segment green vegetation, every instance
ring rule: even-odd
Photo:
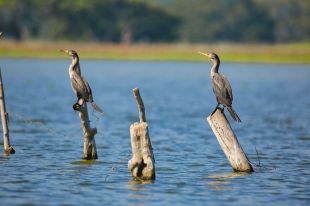
[[[223,61],[240,62],[266,62],[297,63],[310,63],[310,28],[310,1],[298,0],[186,0],[94,0],[90,1],[82,0],[22,0],[0,0],[0,31],[4,32],[0,44],[0,57],[56,58],[66,58],[60,53],[56,51],[60,48],[76,49],[82,58],[124,60],[160,60],[205,61],[203,57],[197,54],[197,51],[213,51],[219,53]]]
[[[111,42],[140,42],[194,42],[199,43],[206,42],[210,43],[223,42],[279,43],[298,42],[309,42],[310,24],[308,23],[310,18],[310,1],[304,0],[206,0],[100,0],[87,1],[83,0],[48,0],[44,1],[38,0],[0,0],[0,27],[7,38],[19,40],[51,40]]]
[[[300,0],[209,0],[172,0],[168,1],[162,0],[157,0],[157,5],[165,10],[169,13],[181,18],[182,22],[180,30],[180,37],[181,41],[200,42],[246,42],[256,43],[261,42],[285,43],[292,42],[302,42],[310,40],[310,24],[308,23],[310,18],[310,1]]]
[[[31,39],[50,40],[93,41],[118,42],[137,42],[141,41],[154,42],[162,41],[163,42],[172,41],[178,38],[177,28],[180,22],[178,18],[159,9],[148,6],[146,4],[132,1],[118,0],[94,0],[90,1],[80,0],[49,0],[45,1],[37,0],[0,0],[0,28],[4,28],[3,30],[7,37],[19,40],[27,40]]]
[[[15,58],[19,57],[28,58],[68,58],[64,54],[58,51],[58,49],[66,49],[71,48],[77,50],[83,59],[96,59],[119,60],[148,60],[171,61],[207,61],[207,59],[196,52],[200,51],[206,52],[209,51],[217,52],[223,61],[230,62],[254,62],[277,63],[310,63],[310,49],[309,44],[289,44],[269,45],[253,44],[249,45],[239,44],[130,44],[117,44],[95,43],[54,42],[19,42],[1,41],[0,48],[0,57],[8,57]]]

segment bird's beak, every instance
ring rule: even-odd
[[[59,49],[60,52],[63,52],[69,54],[69,50],[67,50]]]
[[[210,54],[208,53],[204,53],[199,51],[198,53],[201,54],[210,58]]]

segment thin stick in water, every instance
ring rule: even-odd
[[[3,84],[1,71],[1,67],[0,69],[0,103],[1,117],[3,130],[4,148],[4,152],[7,154],[11,154],[15,153],[15,152],[14,148],[10,145],[9,135],[8,120],[8,113],[6,112],[5,99]]]
[[[142,99],[140,95],[139,89],[138,88],[134,88],[133,91],[133,93],[135,97],[138,108],[139,109],[139,113],[140,123],[145,122],[146,122],[145,111],[144,105]]]

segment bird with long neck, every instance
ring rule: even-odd
[[[81,74],[80,66],[79,61],[79,57],[76,51],[72,50],[63,50],[61,49],[60,51],[68,54],[72,57],[72,61],[69,67],[69,74],[72,88],[78,99],[76,103],[72,106],[74,110],[79,110],[79,109],[84,103],[85,102],[90,102],[93,108],[98,112],[103,113],[102,109],[94,102],[93,98],[92,91],[87,81]]]
[[[70,53],[70,50],[61,50],[64,51],[69,51],[65,53],[68,53],[72,58],[72,61],[69,67],[69,75],[73,74],[72,73],[72,72],[76,72],[77,73],[81,76],[81,73],[79,61],[79,57],[77,53],[75,51],[71,50],[71,54],[72,52],[71,56],[69,53]],[[71,76],[70,77],[71,79]]]
[[[233,96],[231,87],[229,81],[225,78],[226,77],[218,72],[220,64],[220,60],[217,54],[213,53],[206,53],[198,52],[201,54],[205,56],[209,57],[213,64],[211,70],[211,77],[212,81],[213,91],[216,97],[217,103],[217,104],[211,115],[213,115],[221,103],[224,107],[226,107],[229,112],[235,121],[240,122],[241,122],[240,118],[239,117],[235,111],[232,106]]]

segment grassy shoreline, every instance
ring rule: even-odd
[[[63,53],[58,52],[58,49],[73,49],[77,51],[82,59],[124,60],[153,61],[205,61],[207,57],[197,54],[198,51],[206,52],[211,51],[218,53],[223,61],[229,62],[248,63],[302,63],[306,64],[310,63],[310,43],[290,44],[278,44],[274,45],[260,44],[230,44],[226,43],[212,44],[134,44],[130,45],[126,44],[93,43],[73,42],[42,42],[36,41],[18,42],[1,40],[0,45],[0,58],[50,58],[52,59],[67,58]]]

